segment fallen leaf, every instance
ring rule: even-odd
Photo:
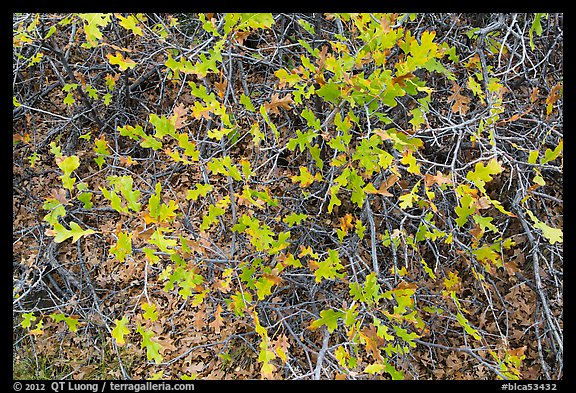
[[[215,333],[218,334],[220,333],[220,329],[224,324],[224,322],[222,316],[221,317],[222,308],[219,304],[215,313],[215,315],[214,313],[215,319],[208,325],[212,328],[213,328]]]
[[[452,81],[453,86],[452,87],[453,94],[448,98],[448,103],[453,102],[451,109],[453,113],[461,113],[459,114],[464,115],[469,111],[470,107],[469,108],[470,98],[460,94],[461,88],[459,85]]]

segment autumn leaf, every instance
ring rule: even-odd
[[[283,362],[287,362],[288,353],[289,347],[290,349],[290,344],[286,335],[282,334],[280,334],[276,339],[271,341],[271,345],[273,349],[276,354]]]
[[[68,200],[66,196],[66,191],[63,189],[52,189],[51,191],[51,195],[59,202],[64,206],[69,204]]]
[[[440,171],[436,171],[436,175],[425,174],[425,185],[428,189],[431,185],[436,184],[441,187],[442,186],[447,184],[449,185],[453,185],[453,182],[451,177],[450,174],[446,175],[442,174]]]
[[[281,107],[287,110],[291,109],[290,105],[295,103],[292,98],[291,93],[289,93],[285,96],[280,99],[278,93],[274,93],[271,98],[271,101],[268,103],[264,103],[264,107],[265,107],[267,112],[279,115],[280,113],[278,108]]]
[[[115,55],[109,54],[107,54],[107,57],[111,65],[118,65],[121,71],[125,71],[129,68],[133,68],[135,67],[137,63],[129,58],[128,57],[124,58],[122,54],[118,51],[117,50]]]
[[[348,230],[354,227],[352,223],[353,217],[350,213],[347,213],[345,216],[340,218],[340,229],[347,234]]]
[[[217,304],[217,309],[214,314],[215,317],[213,321],[209,323],[209,326],[214,329],[215,334],[220,334],[220,331],[221,327],[225,325],[223,317],[221,316],[222,308],[220,304]]]
[[[219,99],[223,99],[228,85],[228,81],[224,78],[219,82],[214,82],[214,86],[215,86],[219,97],[221,98]]]
[[[470,107],[469,108],[470,99],[469,97],[463,96],[460,92],[461,88],[456,82],[452,81],[452,93],[448,99],[448,103],[453,103],[451,109],[453,113],[458,113],[464,115],[469,111]]]

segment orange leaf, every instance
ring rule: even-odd
[[[349,213],[348,212],[345,216],[340,218],[340,227],[343,232],[348,233],[348,229],[354,228],[352,222],[353,218],[351,214]]]
[[[450,175],[451,174],[446,175],[442,174],[439,170],[438,172],[437,170],[436,175],[425,174],[425,183],[426,187],[429,187],[434,184],[439,184],[437,185],[442,186],[444,184],[448,184],[452,185],[453,183],[452,179]]]

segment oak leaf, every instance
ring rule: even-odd
[[[264,103],[264,106],[267,112],[279,115],[280,113],[277,107],[281,107],[287,110],[291,110],[291,104],[295,104],[292,98],[291,93],[288,94],[281,99],[278,94],[274,93],[271,98],[271,101],[268,103]]]
[[[452,82],[453,86],[452,87],[452,95],[448,98],[448,102],[453,102],[451,109],[453,113],[461,113],[459,114],[464,115],[469,111],[470,107],[469,108],[470,98],[460,94],[461,87],[454,82]]]

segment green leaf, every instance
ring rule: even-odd
[[[328,257],[324,260],[318,263],[318,268],[314,272],[315,277],[315,281],[318,283],[322,281],[322,279],[329,279],[340,278],[344,277],[344,273],[337,271],[345,268],[341,265],[339,255],[336,250],[328,249]]]
[[[474,214],[472,218],[479,225],[483,232],[484,231],[489,230],[495,233],[499,233],[497,228],[493,223],[492,225],[493,218],[491,217],[483,217],[477,214]]]
[[[553,151],[550,149],[546,149],[544,156],[541,160],[540,164],[545,164],[556,159],[563,151],[563,140],[561,140],[557,146]]]
[[[135,212],[139,212],[141,208],[141,205],[138,200],[141,194],[139,190],[133,190],[133,178],[128,175],[116,177],[117,181],[115,184],[115,189],[120,190],[120,191],[128,203],[127,206]]]
[[[20,324],[23,328],[30,328],[33,321],[35,321],[37,318],[32,314],[34,313],[22,313],[23,319]]]
[[[310,34],[313,36],[315,36],[315,30],[313,26],[305,20],[303,19],[298,19],[298,24],[303,28]]]
[[[68,329],[72,332],[77,332],[79,322],[78,317],[68,317],[65,315],[61,313],[53,313],[49,315],[55,322],[59,322],[64,321],[68,327]]]
[[[534,227],[541,230],[544,237],[552,244],[559,243],[563,243],[563,233],[562,229],[552,227],[541,221],[529,210],[527,210],[527,213],[530,217],[534,223]]]
[[[49,146],[50,146],[50,151],[55,157],[60,158],[58,157],[63,157],[60,146],[56,145],[56,142],[51,142]]]
[[[305,148],[311,146],[311,142],[316,138],[317,134],[314,130],[309,130],[303,133],[299,130],[296,130],[297,138],[291,138],[288,142],[287,146],[288,150],[293,151],[297,148],[295,147],[298,146],[301,152],[304,152]]]
[[[342,201],[338,198],[337,194],[341,186],[337,185],[333,185],[329,190],[330,199],[329,204],[327,209],[328,213],[332,213],[333,207],[336,206],[340,206]]]
[[[157,320],[158,319],[158,315],[156,309],[156,305],[146,302],[147,303],[143,303],[141,307],[144,312],[143,316],[144,318],[153,322]]]
[[[104,158],[109,156],[111,154],[110,153],[107,147],[107,142],[104,136],[100,138],[95,140],[94,142],[95,144],[94,151],[98,156],[94,159],[97,164],[100,170],[104,162]]]
[[[324,325],[325,325],[330,333],[331,333],[337,328],[338,324],[338,319],[345,316],[344,312],[339,311],[335,311],[330,309],[320,311],[320,318],[312,322],[310,326],[312,329],[316,329]]]
[[[195,201],[197,200],[199,196],[205,197],[209,192],[213,190],[213,186],[210,184],[205,184],[197,183],[194,189],[188,190],[187,192],[186,199],[189,200],[191,199]]]
[[[145,247],[141,249],[145,254],[146,257],[151,264],[154,264],[160,261],[160,257],[155,254],[155,250],[151,248],[147,247]]]
[[[256,112],[256,110],[250,99],[247,95],[243,94],[241,94],[240,98],[240,102],[247,110],[252,112]]]
[[[320,130],[321,126],[321,124],[320,120],[315,117],[313,112],[309,108],[305,108],[301,113],[302,117],[307,120],[307,125],[312,128],[316,130]]]
[[[421,174],[420,169],[420,168],[417,163],[416,159],[413,155],[411,150],[407,150],[403,155],[402,159],[400,160],[402,164],[408,165],[407,169],[409,173],[417,174]]]
[[[105,198],[111,201],[111,207],[115,210],[122,213],[128,213],[128,208],[122,205],[121,199],[118,195],[114,190],[110,191],[105,188],[101,187],[100,186],[100,190]]]
[[[148,360],[154,360],[156,364],[162,363],[163,357],[159,352],[162,348],[162,347],[158,342],[154,341],[154,331],[145,329],[140,324],[137,328],[137,331],[142,337],[141,349],[146,348]]]
[[[418,198],[417,192],[420,181],[418,181],[412,189],[410,193],[400,196],[399,199],[400,203],[399,204],[400,208],[405,209],[413,206],[413,204]]]
[[[54,240],[56,243],[60,243],[66,240],[71,237],[75,243],[80,237],[85,236],[96,233],[94,230],[90,229],[86,230],[82,230],[82,229],[77,223],[73,222],[70,223],[71,230],[66,229],[61,223],[55,222],[54,227],[55,236]]]
[[[469,324],[469,322],[464,316],[461,312],[458,312],[457,316],[456,316],[459,323],[464,328],[467,333],[471,335],[477,340],[481,340],[481,337],[478,331]]]
[[[103,37],[100,28],[107,26],[111,21],[111,13],[103,14],[105,13],[81,13],[77,15],[84,21],[84,29],[88,43],[87,47],[92,47],[96,45],[101,38]]]
[[[44,220],[53,225],[58,224],[58,218],[66,215],[66,210],[64,206],[60,202],[53,198],[48,198],[43,206],[43,210],[49,210],[48,214],[44,216]]]
[[[83,230],[82,229],[77,223],[73,222],[70,223],[70,229],[71,227],[70,233],[72,237],[72,241],[75,242],[81,237],[96,233],[95,231],[91,229]]]
[[[292,213],[289,215],[284,217],[282,220],[285,223],[290,227],[292,227],[296,225],[298,225],[304,220],[308,218],[308,215],[304,214]]]
[[[458,226],[461,227],[466,223],[468,217],[475,212],[475,208],[474,199],[468,194],[464,194],[460,199],[460,206],[456,206],[454,210],[458,218],[455,220]]]
[[[263,300],[266,296],[271,294],[271,288],[274,286],[275,282],[263,276],[259,278],[259,279],[255,281],[255,286],[257,291],[257,295],[259,300]]]
[[[155,133],[154,137],[160,140],[165,136],[169,135],[178,140],[178,136],[176,132],[175,123],[175,118],[170,119],[165,116],[159,116],[153,113],[149,114],[149,121],[155,128]]]
[[[120,262],[125,262],[126,256],[132,253],[132,233],[118,232],[118,239],[116,244],[109,249],[110,253],[114,255]]]
[[[414,339],[418,338],[421,336],[414,332],[410,333],[405,329],[395,325],[393,325],[393,329],[395,330],[397,336],[408,343],[411,347],[416,347],[416,342],[415,344]]]
[[[376,364],[371,364],[366,366],[364,370],[365,373],[372,374],[378,374],[382,372],[385,368],[386,367],[382,364],[374,363]]]
[[[366,276],[366,279],[363,286],[358,283],[352,282],[349,285],[350,289],[349,291],[350,295],[354,297],[354,299],[372,305],[376,302],[382,297],[380,293],[380,286],[377,282],[376,274],[373,272]]]
[[[115,51],[117,52],[113,55],[109,53],[106,57],[107,57],[110,64],[113,65],[118,65],[120,70],[121,71],[125,71],[129,68],[131,69],[135,67],[137,63],[128,57],[125,58],[119,51]]]
[[[66,157],[62,160],[57,160],[57,166],[63,171],[65,176],[70,176],[71,173],[79,167],[80,163],[79,157],[75,155],[67,157]]]
[[[336,104],[338,99],[341,95],[341,93],[339,85],[335,83],[330,81],[322,86],[321,88],[316,90],[316,94],[321,97],[326,101]]]
[[[466,179],[467,179],[476,185],[477,188],[483,192],[486,192],[484,185],[492,180],[492,176],[501,173],[503,169],[499,162],[494,158],[485,165],[480,162],[475,165],[475,170],[467,172]]]
[[[299,169],[300,173],[299,175],[290,176],[293,183],[300,182],[299,186],[302,188],[305,188],[312,184],[315,181],[322,181],[322,176],[320,172],[319,172],[314,175],[311,174],[306,167],[300,165]]]
[[[125,17],[118,15],[119,22],[120,26],[121,26],[139,36],[143,36],[143,32],[141,28],[138,26],[139,22],[137,18],[133,15],[129,15]]]
[[[125,344],[125,340],[124,336],[130,333],[130,331],[127,327],[128,321],[129,323],[128,318],[124,316],[121,320],[116,319],[115,322],[115,326],[113,330],[112,331],[112,336],[115,340],[117,344],[117,345],[122,346]]]
[[[166,237],[163,234],[163,232],[169,230],[161,227],[157,227],[156,229],[150,237],[149,240],[150,243],[157,246],[161,251],[171,254],[175,251],[169,249],[173,248],[177,245],[177,241]]]
[[[533,42],[533,37],[534,31],[539,37],[542,33],[542,29],[541,20],[542,16],[544,16],[548,17],[548,13],[535,13],[534,15],[534,19],[529,30],[529,41],[530,47],[532,51],[536,48]]]
[[[199,228],[203,231],[207,230],[211,225],[217,221],[217,218],[225,213],[225,209],[223,208],[222,204],[218,205],[213,205],[209,205],[209,210],[208,214],[203,216],[201,224]],[[229,197],[225,197],[228,198],[228,204],[229,202]]]
[[[253,29],[266,29],[271,27],[275,22],[273,17],[271,13],[241,13],[241,19],[240,23],[237,28],[240,30]]]
[[[97,100],[98,98],[98,93],[96,89],[90,85],[86,85],[85,87],[86,91],[88,94],[88,96],[94,100]]]

